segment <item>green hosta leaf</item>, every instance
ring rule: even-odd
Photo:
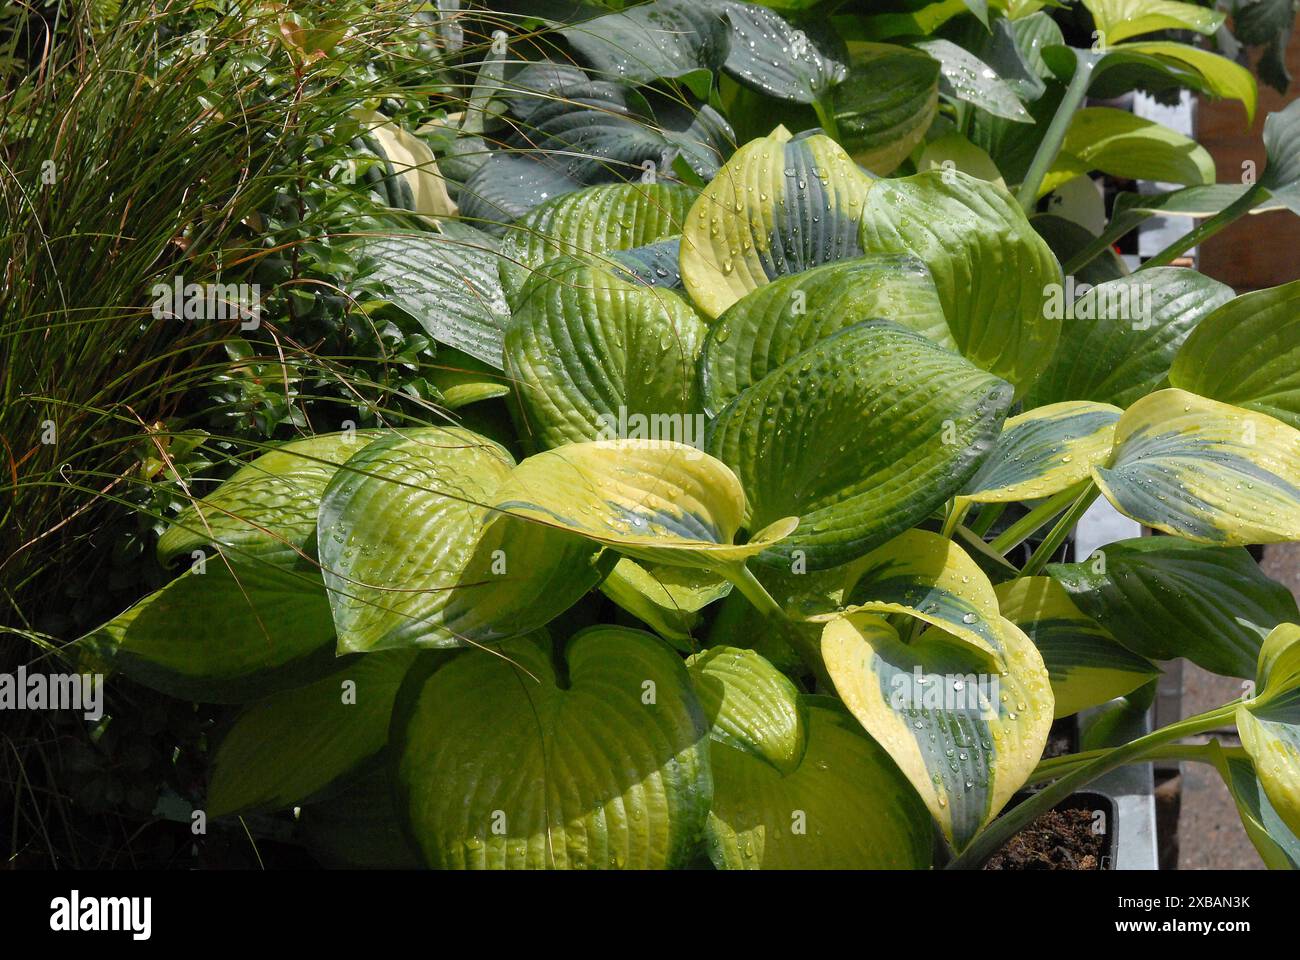
[[[320,504],[320,555],[341,651],[358,652],[413,645],[452,646],[508,636],[538,627],[566,609],[599,581],[588,544],[532,524],[503,522],[487,509],[514,464],[506,450],[469,431],[457,428],[427,428],[390,435],[360,450],[334,477]]]
[[[780,16],[762,6],[749,3],[725,2],[720,5],[731,25],[728,49],[723,67],[738,82],[770,97],[805,104],[812,103],[845,79],[845,66],[821,53],[804,32],[793,27]]]
[[[715,797],[707,820],[708,854],[718,869],[924,869],[930,865],[931,828],[923,805],[887,755],[832,698],[801,696],[797,700],[807,715],[807,746],[800,765],[785,774],[743,751],[715,740],[711,747]]]
[[[595,18],[558,31],[586,63],[605,80],[651,82],[661,79],[683,79],[699,97],[706,95],[711,81],[709,72],[726,58],[728,46],[727,23],[718,9],[688,0],[655,0],[655,2],[630,7],[626,10]]]
[[[1209,153],[1194,141],[1154,121],[1138,117],[1128,111],[1105,107],[1088,107],[1074,113],[1057,158],[1039,188],[1039,197],[1047,194],[1077,176],[1099,171],[1125,179],[1145,179],[1191,185],[1214,184],[1215,164]]]
[[[315,679],[333,666],[334,629],[319,572],[305,561],[295,570],[264,562],[210,558],[199,573],[192,569],[77,642],[81,652],[145,685],[181,699],[220,703],[249,701]]]
[[[1169,537],[1146,537],[1108,544],[1087,562],[1048,565],[1048,570],[1082,611],[1106,629],[1120,643],[1141,656],[1155,660],[1185,657],[1212,672],[1243,677],[1253,676],[1262,638],[1279,623],[1300,619],[1294,599],[1285,587],[1267,578],[1245,549],[1204,546]]]
[[[354,770],[386,747],[394,698],[415,656],[414,651],[394,651],[349,659],[327,677],[306,686],[280,693],[246,707],[216,747],[205,810],[213,817],[262,808],[277,809],[306,800]]]
[[[964,485],[990,451],[1011,400],[1011,387],[919,334],[888,323],[874,322],[852,326],[827,338],[773,370],[734,399],[710,426],[709,450],[736,471],[750,500],[752,526],[761,527],[792,514],[800,517],[800,529],[763,557],[767,563],[784,564],[805,556],[808,569],[823,569],[854,559],[925,519]]]
[[[688,642],[701,619],[699,610],[731,593],[732,584],[724,578],[704,570],[658,564],[647,567],[627,558],[620,558],[601,585],[600,590],[621,607],[653,628],[656,633],[677,644]]]
[[[855,44],[847,79],[834,90],[830,100],[830,109],[839,133],[840,142],[860,164],[880,175],[889,174],[922,142],[938,110],[940,64],[925,53],[894,44]]]
[[[504,351],[507,371],[516,382],[525,415],[524,433],[543,448],[595,439],[670,439],[685,443],[702,443],[703,421],[698,395],[696,361],[707,328],[693,308],[674,293],[628,282],[601,267],[565,257],[540,268],[519,294],[516,312],[506,332]]]
[[[757,609],[743,594],[735,592],[721,605],[708,638],[708,646],[735,646],[753,649],[774,665],[793,676],[802,676],[808,671],[801,653],[815,654],[822,626],[804,618],[833,610],[842,602],[845,568],[839,567],[824,571],[807,571],[800,565],[793,568],[756,566],[754,576],[782,608],[786,616],[773,616],[769,611]]]
[[[1105,462],[1111,451],[1115,427],[1123,412],[1117,407],[1085,401],[1067,401],[1037,408],[1008,419],[992,453],[962,490],[961,497],[970,502],[984,503],[1035,500],[1061,492],[1088,478],[1093,465]]]
[[[1208,748],[1212,758],[1236,804],[1240,818],[1248,836],[1266,865],[1271,869],[1300,869],[1300,837],[1287,826],[1265,792],[1249,754],[1241,748],[1222,748],[1218,740],[1212,740]]]
[[[381,764],[358,776],[320,800],[303,806],[299,816],[302,841],[311,854],[327,868],[342,869],[416,869],[421,865],[403,834],[394,801],[391,771]]]
[[[1005,182],[996,164],[986,152],[954,129],[927,142],[916,161],[916,168],[920,173],[935,170],[954,169],[982,180],[987,180],[1005,188]]]
[[[1284,623],[1277,626],[1270,632],[1260,650],[1256,673],[1256,703],[1266,705],[1276,698],[1283,697],[1300,686],[1300,626],[1294,623]]]
[[[502,331],[510,313],[498,279],[499,258],[483,234],[481,240],[427,234],[368,238],[358,241],[353,248],[375,267],[367,275],[381,295],[415,319],[434,340],[460,350],[500,370]]]
[[[240,468],[209,495],[194,500],[159,538],[157,553],[162,564],[214,544],[241,557],[259,558],[284,566],[292,566],[302,555],[314,552],[317,506],[328,482],[342,463],[373,438],[375,431],[347,431],[290,442],[273,449]]]
[[[502,241],[501,278],[508,295],[514,300],[532,272],[545,262],[560,256],[586,257],[617,250],[631,250],[681,233],[687,212],[698,193],[693,188],[673,183],[597,185],[557,197],[530,211],[510,228]]]
[[[705,409],[716,415],[729,401],[773,370],[832,333],[867,318],[884,317],[947,346],[953,345],[934,284],[924,264],[909,256],[882,256],[840,261],[781,278],[750,292],[725,311],[710,327],[700,356],[700,380]]]
[[[1256,410],[1300,429],[1300,280],[1270,289],[1247,293],[1222,305],[1199,324],[1176,355],[1168,378],[1175,387],[1241,407]]]
[[[893,627],[881,617],[859,613],[827,622],[821,644],[827,668],[844,703],[877,743],[887,751],[918,793],[954,848],[961,851],[981,828],[991,821],[1030,775],[1042,755],[1053,713],[1053,698],[1046,669],[1036,648],[1015,626],[1004,620],[999,633],[1003,640],[1005,671],[989,676],[984,662],[969,646],[933,628],[909,643],[902,642]]]
[[[1205,34],[1213,33],[1224,21],[1226,15],[1215,10],[1174,0],[1083,0],[1085,6],[1092,15],[1097,28],[1104,36],[1105,45],[1114,44],[1131,37],[1160,30],[1191,30]]]
[[[1266,119],[1263,134],[1268,164],[1259,182],[1271,197],[1287,206],[1291,211],[1300,215],[1300,102],[1293,101],[1282,110],[1270,113]]]
[[[1254,763],[1256,774],[1271,805],[1292,834],[1300,833],[1300,626],[1293,622],[1278,625],[1265,639],[1260,652],[1256,681],[1256,695],[1236,709],[1236,721],[1242,744]]]
[[[1060,28],[1048,13],[1033,12],[1016,19],[1012,19],[1009,23],[1017,47],[1026,63],[1036,76],[1044,80],[1052,79],[1054,74],[1043,58],[1042,51],[1047,47],[1064,44],[1064,38]]]
[[[849,566],[845,576],[844,613],[903,614],[939,628],[986,657],[990,663],[1000,663],[1005,643],[1000,635],[1001,623],[993,585],[977,564],[961,548],[946,537],[924,530],[910,529]],[[837,614],[818,617],[823,622]]]
[[[1060,320],[1045,315],[1044,298],[1048,285],[1060,283],[1060,267],[1046,242],[1035,232],[1016,201],[1004,189],[955,171],[933,171],[894,181],[879,181],[867,196],[862,225],[862,246],[866,253],[909,253],[925,261],[936,283],[952,335],[962,353],[979,366],[1024,388],[1047,365],[1061,329]]]
[[[414,676],[403,692],[393,722],[398,749],[397,784],[409,829],[430,867],[470,869],[583,868],[659,869],[686,865],[699,839],[712,796],[706,721],[680,658],[659,640],[639,631],[601,625],[582,631],[569,641],[565,657],[567,678],[557,678],[549,650],[531,638],[507,642],[498,654],[474,651],[458,656],[424,680]]]
[[[807,744],[807,709],[792,681],[756,652],[736,647],[717,646],[687,660],[688,673],[711,726],[712,739],[756,758],[783,776],[798,769],[804,757]]]
[[[1129,408],[1116,426],[1115,447],[1109,466],[1093,468],[1093,476],[1099,488],[1120,511],[1146,525],[1196,541],[1229,545],[1282,542],[1300,539],[1300,430],[1268,416],[1172,388],[1146,396]]]
[[[1084,400],[1126,407],[1164,385],[1175,355],[1196,325],[1234,297],[1231,287],[1186,268],[1159,267],[1097,285],[1068,305],[1069,322],[1063,323],[1060,342],[1049,366],[1030,389],[1025,404],[1030,407],[1072,400]],[[1063,293],[1048,302],[1049,311],[1064,318],[1067,314]]]
[[[1252,125],[1257,105],[1257,83],[1248,69],[1228,58],[1193,45],[1166,41],[1141,41],[1127,44],[1111,52],[1127,58],[1135,55],[1152,57],[1159,61],[1192,69],[1201,81],[1200,88],[1213,96],[1238,100],[1245,106],[1248,127]]]
[[[743,545],[732,542],[744,519],[745,493],[735,475],[725,464],[696,448],[670,441],[610,440],[566,445],[523,460],[494,495],[495,509],[580,535],[647,563],[695,567],[732,575],[751,557],[791,532],[796,518],[780,518]]]
[[[1022,630],[1033,642],[1041,654],[1051,682],[1057,718],[1066,717],[1132,692],[1161,672],[1154,664],[1117,643],[1102,626],[1082,612],[1053,577],[1025,577],[995,587],[1000,613]]]
[[[674,237],[626,250],[610,251],[608,258],[617,275],[642,285],[674,290],[682,290],[682,280],[680,270],[680,237]]]
[[[693,204],[683,229],[681,269],[685,286],[695,304],[709,317],[716,317],[745,294],[785,274],[797,273],[823,263],[861,256],[857,224],[871,182],[836,143],[820,133],[791,138],[782,126],[768,137],[750,142],[738,150]]]
[[[942,76],[940,90],[950,99],[966,102],[997,117],[1023,123],[1034,122],[1010,85],[983,61],[958,45],[946,39],[918,41],[915,45],[939,62]]]
[[[446,348],[438,351],[437,366],[429,370],[427,379],[437,390],[441,404],[449,410],[456,410],[474,403],[509,395],[512,388],[508,380],[496,367],[454,349]]]

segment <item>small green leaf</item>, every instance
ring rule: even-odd
[[[951,99],[968,103],[997,117],[1021,123],[1034,123],[1033,119],[1025,108],[1010,85],[983,61],[958,45],[946,39],[918,41],[915,45],[940,63],[942,80],[940,90]]]
[[[690,658],[687,662],[688,673],[711,727],[712,739],[755,757],[783,775],[795,771],[803,760],[807,743],[807,709],[799,700],[799,691],[790,680],[756,652],[736,647],[718,646]]]
[[[881,176],[890,173],[922,142],[938,110],[940,64],[928,54],[895,44],[860,44],[854,44],[847,79],[833,90],[830,99],[830,110],[839,133],[839,141],[861,165]]]
[[[620,559],[600,586],[601,591],[621,607],[647,624],[659,635],[679,646],[691,641],[691,633],[699,624],[702,618],[699,612],[706,606],[728,595],[732,589],[731,582],[720,576],[704,570],[658,564],[645,566],[625,557]]]
[[[1097,28],[1104,36],[1105,45],[1114,44],[1134,36],[1161,30],[1191,30],[1204,34],[1211,34],[1224,22],[1225,14],[1215,10],[1174,0],[1083,0],[1084,5],[1092,15]]]

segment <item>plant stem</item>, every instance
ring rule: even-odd
[[[824,98],[818,98],[812,103],[821,126],[830,137],[838,143],[840,142],[840,135],[837,122],[834,113]]]
[[[1139,270],[1170,263],[1187,250],[1192,248],[1216,234],[1249,211],[1260,198],[1259,195],[1263,188],[1257,182],[1230,204],[1214,215],[1204,220],[1191,230],[1141,265]]]
[[[1213,729],[1233,718],[1239,702],[1235,701],[1217,709],[1189,718],[1137,739],[1124,746],[1107,751],[1076,768],[1029,798],[986,827],[960,855],[951,862],[947,869],[977,869],[1013,836],[1039,816],[1085,785],[1115,768],[1137,760],[1154,747]]]
[[[967,525],[969,530],[981,538],[985,536],[1004,512],[1006,507],[1006,502],[984,503],[979,513],[973,522]]]
[[[1109,752],[1109,749],[1097,749],[1041,761],[1025,783],[1035,784],[1057,779],[1075,771]],[[1127,763],[1139,763],[1160,760],[1186,760],[1211,763],[1207,755],[1211,744],[1174,744],[1159,745],[1145,751],[1138,756],[1130,758]]]
[[[1037,203],[1039,187],[1059,152],[1074,114],[1085,98],[1095,64],[1089,56],[1080,56],[1076,50],[1076,68],[1054,116],[1035,154],[1023,181],[1017,191],[1017,198],[1022,208],[1027,214],[1033,211]]]
[[[1100,235],[1071,257],[1062,265],[1063,274],[1067,276],[1075,275],[1089,264],[1098,256],[1138,226],[1147,217],[1121,213],[1112,219]]]
[[[1100,493],[1099,489],[1089,480],[1088,485],[1068,511],[1063,515],[1046,537],[1033,552],[1021,571],[1023,576],[1033,576],[1048,562],[1076,524]]]
[[[736,586],[755,608],[766,615],[777,617],[784,620],[788,618],[784,611],[744,563],[726,571],[727,578]]]
[[[991,550],[1003,555],[1013,549],[1059,514],[1078,494],[1077,487],[1057,493],[1040,504],[1010,526],[990,543]]]
[[[944,538],[951,539],[956,529],[960,524],[973,504],[968,500],[954,500],[945,520],[941,533]]]

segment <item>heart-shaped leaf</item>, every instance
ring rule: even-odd
[[[1284,542],[1300,539],[1300,430],[1268,416],[1172,388],[1148,395],[1127,410],[1116,427],[1115,448],[1108,467],[1093,467],[1094,481],[1115,507],[1138,522],[1191,540],[1227,545]]]
[[[764,5],[724,1],[721,5],[730,23],[729,43],[723,69],[738,82],[770,97],[805,104],[813,103],[845,78],[844,65],[824,55],[803,31],[797,29]]]
[[[1125,408],[1165,384],[1176,353],[1198,323],[1234,297],[1231,287],[1186,268],[1158,267],[1094,286],[1067,304],[1064,290],[1047,304],[1052,313],[1071,320],[1062,326],[1061,338],[1052,361],[1028,392],[1025,405],[1029,407],[1081,399]]]
[[[1036,646],[1044,661],[1052,687],[1057,718],[1071,716],[1086,708],[1099,705],[1131,692],[1161,673],[1154,664],[1121,645],[1099,624],[1080,610],[1053,577],[1024,577],[995,587],[1000,613],[1022,630]]]
[[[400,695],[393,726],[397,757],[397,786],[411,834],[429,866],[455,869],[590,868],[661,869],[686,865],[703,829],[712,794],[707,724],[681,660],[662,641],[639,631],[601,625],[580,632],[569,641],[564,659],[566,677],[557,677],[548,647],[530,637],[506,643],[498,653],[475,650],[457,657],[426,678],[414,674]]]
[[[1221,305],[1195,328],[1175,357],[1169,375],[1171,385],[1210,398],[1261,412],[1300,429],[1300,280],[1274,288],[1248,293]]]
[[[830,100],[830,111],[839,133],[839,140],[858,162],[876,174],[884,175],[893,171],[923,140],[938,110],[940,63],[925,53],[896,44],[855,44],[847,79],[833,90]]]
[[[695,304],[708,316],[715,317],[747,293],[788,273],[797,273],[820,264],[861,255],[857,224],[871,182],[836,143],[820,133],[792,138],[782,126],[769,136],[749,143],[739,149],[697,199],[687,217],[683,233],[681,267],[684,284]]]
[[[826,624],[821,644],[826,666],[843,701],[875,741],[885,749],[914,787],[954,848],[960,852],[983,826],[990,822],[1026,780],[1041,757],[1053,716],[1052,692],[1042,659],[1030,640],[1007,620],[1000,627],[1006,669],[992,675],[970,647],[935,628],[906,644],[892,626],[881,617],[860,613],[837,618]]]
[[[1245,549],[1204,546],[1169,537],[1148,537],[1110,543],[1085,562],[1049,565],[1047,569],[1084,613],[1103,626],[1119,643],[1141,656],[1158,661],[1184,656],[1207,670],[1231,676],[1252,676],[1263,637],[1279,623],[1300,619],[1295,600],[1285,587],[1267,578]]]
[[[543,448],[596,439],[667,439],[702,445],[704,421],[698,398],[696,362],[707,328],[691,306],[672,292],[628,282],[599,266],[568,257],[550,262],[536,272],[521,291],[504,343],[506,370],[516,382],[525,417],[522,432]]]
[[[823,569],[852,560],[926,518],[967,482],[993,445],[1011,399],[1011,387],[921,335],[889,323],[873,322],[852,326],[822,340],[775,369],[735,398],[710,426],[709,451],[735,470],[749,498],[752,524],[758,528],[790,515],[800,516],[800,529],[764,557],[766,563],[790,565],[798,550],[810,569]]]
[[[927,172],[899,180],[880,180],[868,194],[862,222],[862,246],[866,253],[908,253],[924,260],[934,278],[952,335],[962,353],[977,365],[1023,388],[1048,364],[1062,324],[1044,310],[1044,296],[1061,278],[1059,264],[1044,240],[1033,229],[1016,200],[1001,187],[953,170]]]
[[[700,357],[700,380],[705,409],[714,415],[737,395],[798,354],[836,331],[866,319],[885,318],[914,330],[947,347],[953,344],[932,279],[923,263],[909,256],[881,256],[839,261],[778,279],[749,293],[726,310],[709,329]]]

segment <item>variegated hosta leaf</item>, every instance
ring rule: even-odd
[[[881,617],[859,613],[835,619],[825,625],[821,646],[827,669],[843,702],[877,743],[887,751],[921,797],[955,849],[961,851],[981,828],[992,820],[1031,773],[1041,757],[1053,716],[1053,697],[1044,663],[1029,638],[1006,620],[999,631],[1004,643],[1005,670],[987,675],[983,660],[966,644],[933,627],[909,643],[902,642],[893,627]]]
[[[763,558],[765,562],[790,564],[798,550],[810,569],[824,569],[854,559],[928,517],[969,479],[992,447],[1011,400],[1012,387],[919,334],[886,322],[856,324],[825,339],[773,370],[734,399],[711,425],[709,450],[736,471],[750,501],[752,526],[760,527],[792,514],[800,517],[800,530]]]
[[[680,271],[680,236],[676,236],[626,250],[611,251],[603,259],[614,270],[616,275],[641,285],[671,290],[682,290],[682,281]]]
[[[919,528],[907,531],[845,568],[844,612],[862,611],[884,615],[900,613],[940,628],[966,644],[995,664],[1001,662],[1003,645],[998,607],[993,585],[974,560],[948,538]],[[838,614],[819,616],[823,623]]]
[[[706,326],[694,309],[676,294],[623,280],[602,267],[566,256],[539,268],[520,292],[515,313],[506,332],[504,348],[506,371],[515,380],[524,412],[523,432],[544,448],[589,440],[623,438],[670,439],[685,443],[702,444],[704,418],[699,408],[696,363]]]
[[[1008,419],[992,452],[975,475],[964,487],[961,496],[964,500],[980,503],[1025,501],[1044,498],[1065,490],[1088,478],[1092,467],[1105,461],[1110,453],[1116,424],[1122,412],[1118,407],[1085,401],[1067,401],[1033,409]]]
[[[1099,624],[1080,610],[1053,577],[1026,577],[998,585],[995,589],[1001,614],[1017,626],[1033,641],[1044,661],[1053,690],[1056,718],[1065,717],[1131,692],[1161,672],[1154,664],[1123,647]]]
[[[685,286],[695,304],[709,317],[716,317],[745,294],[784,275],[800,272],[823,263],[862,255],[857,226],[871,181],[836,143],[822,134],[792,136],[783,126],[767,137],[749,142],[732,156],[691,207],[683,230],[681,269]]]
[[[1093,480],[1117,509],[1141,523],[1195,541],[1228,545],[1300,541],[1300,430],[1264,414],[1212,400],[1181,390],[1168,388],[1143,398],[1126,411],[1116,427],[1114,452],[1107,467],[1093,467]]]
[[[693,188],[673,183],[598,185],[553,198],[516,221],[508,230],[502,242],[501,278],[508,297],[513,300],[534,269],[559,256],[589,257],[611,251],[633,249],[681,234],[686,215],[698,192]]]
[[[1300,280],[1285,285],[1245,294],[1222,305],[1196,327],[1175,357],[1169,375],[1171,385],[1210,398],[1261,412],[1300,429]]]
[[[795,28],[780,16],[763,5],[725,1],[721,4],[732,27],[724,68],[727,73],[740,83],[771,97],[810,105],[844,80],[844,65],[822,54],[804,32]]]
[[[1295,599],[1287,588],[1265,576],[1246,549],[1207,546],[1169,537],[1146,537],[1108,544],[1082,563],[1048,565],[1048,570],[1085,614],[1102,625],[1117,641],[1140,656],[1156,660],[1186,657],[1209,671],[1246,678],[1254,673],[1262,638],[1279,623],[1300,619]]]
[[[795,517],[780,518],[743,545],[732,542],[744,519],[745,493],[734,473],[723,463],[696,448],[670,441],[611,440],[571,444],[538,454],[521,462],[493,496],[495,510],[584,537],[647,563],[697,567],[732,575],[749,558],[788,534],[796,524]]]
[[[710,80],[709,72],[724,61],[729,46],[728,23],[721,11],[712,5],[683,0],[658,0],[654,3],[630,6],[624,10],[581,22],[558,31],[596,74],[604,79],[647,83],[662,79],[681,79],[702,97],[707,94]]]
[[[691,659],[687,667],[711,725],[711,756],[715,793],[708,819],[707,850],[718,869],[918,868],[929,865],[930,826],[923,806],[887,755],[868,738],[833,698],[802,696],[788,679],[754,651],[721,646]]]
[[[660,869],[686,865],[699,839],[712,796],[707,723],[681,660],[663,642],[641,631],[600,625],[580,632],[569,641],[565,657],[567,677],[557,677],[546,638],[522,638],[503,644],[499,653],[472,651],[455,658],[424,679],[413,674],[394,714],[398,792],[410,832],[430,867],[459,869],[584,868]]]
[[[244,709],[218,743],[214,756],[205,809],[211,817],[261,808],[276,809],[304,801],[375,756],[387,745],[393,702],[416,653],[404,650],[346,659],[337,670],[321,680],[254,703]]]
[[[1054,358],[1026,395],[1026,408],[1072,400],[1087,400],[1125,408],[1165,384],[1176,353],[1198,323],[1235,296],[1231,287],[1186,268],[1158,267],[1096,285],[1069,303],[1065,301],[1066,290],[1048,299],[1047,310],[1066,318]]]
[[[1240,818],[1248,836],[1269,869],[1300,869],[1300,837],[1284,822],[1263,788],[1250,755],[1243,748],[1223,748],[1216,739],[1209,746],[1213,760],[1236,804]]]
[[[1285,623],[1276,627],[1265,640],[1260,652],[1256,684],[1256,695],[1236,709],[1236,721],[1242,744],[1252,759],[1260,782],[1274,809],[1293,834],[1300,834],[1300,627],[1295,623]]]
[[[533,524],[501,522],[487,509],[513,465],[512,457],[500,446],[461,428],[428,428],[391,434],[362,449],[342,467],[326,491],[320,506],[320,555],[341,652],[360,652],[411,645],[452,646],[508,636],[538,627],[566,609],[600,581],[588,543]]]
[[[213,703],[245,702],[316,679],[334,665],[334,628],[319,571],[304,560],[293,569],[261,560],[230,559],[209,558],[77,642],[79,652],[104,666],[175,698]]]
[[[458,207],[448,194],[446,181],[440,172],[432,150],[421,138],[405,130],[376,111],[359,111],[358,118],[367,134],[377,145],[397,182],[396,187],[390,184],[389,193],[394,205],[413,212],[431,222],[458,215]]]
[[[644,566],[628,558],[620,558],[600,586],[601,591],[622,608],[647,624],[659,635],[678,644],[691,641],[691,633],[701,620],[700,609],[730,594],[732,587],[731,581],[709,571],[694,568],[663,565]]]
[[[868,195],[860,233],[864,253],[909,253],[925,261],[935,281],[953,337],[962,353],[977,365],[1025,389],[1049,361],[1060,331],[1061,320],[1045,312],[1045,294],[1061,280],[1060,266],[1045,241],[1034,230],[1015,199],[1005,189],[954,170],[924,172],[908,178],[879,181]]]
[[[376,431],[352,431],[322,435],[287,443],[273,449],[245,465],[207,496],[199,498],[181,512],[159,539],[156,553],[163,564],[214,544],[242,557],[255,557],[288,567],[314,550],[317,507],[327,484],[342,463],[372,440]]]
[[[831,93],[831,108],[842,144],[860,164],[878,175],[890,174],[922,142],[937,112],[939,97],[940,64],[926,53],[896,44],[854,43],[848,78]]]
[[[954,346],[935,287],[924,264],[908,256],[882,256],[839,261],[776,280],[747,294],[720,315],[709,328],[700,359],[700,379],[705,408],[715,415],[726,403],[774,369],[827,336],[864,319],[884,318],[924,334],[944,346]]]

